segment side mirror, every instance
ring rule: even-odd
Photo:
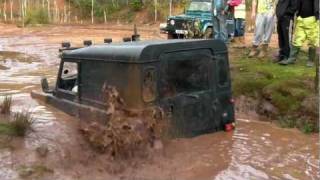
[[[46,77],[42,77],[41,79],[41,83],[42,91],[46,93],[52,93],[53,91],[53,90],[49,88],[49,85]]]

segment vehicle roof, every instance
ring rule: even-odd
[[[63,52],[61,57],[66,60],[68,59],[80,61],[96,60],[109,62],[111,61],[131,63],[142,63],[147,62],[158,61],[161,54],[170,52],[179,51],[191,50],[196,49],[212,49],[212,51],[216,53],[220,53],[227,52],[227,47],[222,41],[218,40],[202,40],[158,40],[148,41],[128,42],[114,43],[108,44],[94,45],[74,50],[68,51]]]

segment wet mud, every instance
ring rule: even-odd
[[[90,31],[82,27],[48,27],[23,30],[6,25],[0,25],[0,100],[5,95],[13,95],[13,112],[30,110],[35,121],[35,131],[28,133],[27,138],[3,139],[8,145],[0,147],[0,180],[38,179],[51,180],[55,179],[72,180],[77,179],[84,180],[121,179],[166,180],[170,179],[183,180],[242,180],[254,179],[261,180],[282,179],[293,180],[297,179],[306,180],[313,180],[320,179],[318,154],[319,142],[318,134],[306,135],[295,129],[283,129],[271,123],[258,121],[258,119],[241,114],[237,116],[236,130],[232,132],[220,132],[213,134],[209,134],[189,139],[166,139],[158,149],[154,150],[146,157],[128,160],[115,160],[106,155],[95,152],[88,144],[79,131],[80,127],[79,121],[54,108],[30,98],[30,90],[40,90],[40,80],[42,76],[46,76],[50,84],[54,84],[59,63],[58,50],[61,42],[67,39],[79,45],[86,39],[92,39],[99,43],[103,38],[112,37],[118,41],[132,33],[128,27],[116,31],[100,27],[91,27]],[[162,37],[152,31],[143,31],[141,36],[147,39],[158,39]],[[45,156],[39,155],[38,148],[44,148],[47,152]]]

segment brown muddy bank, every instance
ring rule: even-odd
[[[113,160],[110,156],[98,153],[89,146],[79,131],[80,125],[78,120],[40,102],[33,100],[29,94],[31,90],[40,90],[39,84],[41,76],[47,76],[51,85],[55,82],[59,62],[57,50],[60,46],[60,41],[69,40],[75,44],[81,45],[82,40],[93,39],[97,42],[102,42],[104,38],[112,36],[116,40],[120,40],[124,37],[130,35],[132,31],[122,30],[117,31],[94,27],[89,30],[85,28],[75,26],[34,28],[21,30],[0,25],[0,29],[5,30],[0,32],[0,51],[9,52],[10,56],[0,58],[0,66],[7,67],[0,70],[0,95],[11,94],[13,98],[13,112],[30,109],[35,120],[35,132],[29,133],[25,139],[12,139],[9,146],[0,148],[0,180],[33,179],[48,180],[58,179],[71,180],[78,179],[83,180],[92,179],[96,180],[113,179],[157,179],[161,180],[174,179],[180,180],[213,179],[221,180],[228,179],[303,179],[319,179],[319,156],[318,152],[319,144],[318,134],[306,135],[295,129],[283,129],[269,122],[262,122],[252,116],[237,114],[237,127],[235,131],[229,133],[223,132],[205,135],[189,139],[177,139],[164,141],[163,147],[151,152],[148,156],[141,158],[134,158],[129,161],[125,160]],[[154,35],[153,31],[145,31],[142,36],[151,39],[157,39],[159,35]],[[39,148],[49,150],[44,157],[39,153]],[[25,61],[19,57],[31,57],[31,61]],[[7,59],[4,63],[3,59]]]

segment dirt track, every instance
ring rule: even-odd
[[[12,149],[0,148],[0,180],[22,179],[19,175],[19,168],[23,165],[29,166],[34,165],[41,165],[52,169],[54,173],[47,173],[34,179],[61,179],[66,180],[81,179],[85,180],[92,179],[96,180],[103,179],[141,179],[164,180],[171,179],[184,180],[241,179],[245,180],[250,179],[319,179],[318,152],[319,145],[318,135],[305,135],[297,130],[282,129],[270,123],[255,121],[244,115],[238,115],[237,128],[233,133],[220,132],[215,134],[210,134],[190,139],[179,139],[166,141],[162,150],[153,153],[148,157],[126,161],[113,162],[110,158],[91,151],[78,131],[79,125],[77,120],[53,108],[32,99],[29,95],[30,90],[39,90],[40,76],[47,76],[51,84],[55,81],[56,73],[59,62],[57,49],[62,41],[69,41],[76,46],[80,46],[83,40],[91,39],[96,43],[102,43],[104,38],[112,37],[115,41],[119,41],[123,38],[132,34],[131,26],[106,27],[102,26],[54,26],[29,28],[24,30],[11,25],[0,25],[0,51],[7,51],[16,53],[1,53],[0,65],[8,69],[0,71],[0,95],[7,94],[13,94],[14,102],[14,112],[23,109],[32,109],[36,120],[36,133],[31,133],[26,140],[16,140]],[[158,39],[165,38],[165,35],[159,35],[156,25],[151,27],[139,27],[143,39]],[[50,149],[47,158],[39,158],[34,150],[40,145],[45,145]],[[251,39],[249,34],[247,41]]]

